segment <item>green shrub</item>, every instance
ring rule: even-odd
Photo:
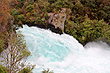
[[[23,7],[25,0],[17,0],[18,4],[15,6],[19,8]]]
[[[0,65],[0,73],[8,73],[6,68],[4,66]]]
[[[65,32],[71,35],[77,39],[78,40],[80,40],[78,41],[84,45],[88,42],[100,39],[104,38],[105,39],[110,40],[110,34],[109,36],[110,32],[110,25],[109,25],[102,20],[98,21],[99,20],[91,20],[88,18],[82,23],[78,24],[70,22],[67,23],[67,25],[65,25]]]
[[[54,9],[54,7],[57,11],[58,10],[62,8],[71,8],[72,7],[72,3],[68,1],[63,0],[65,1],[59,1],[61,0],[57,1],[56,2],[52,4],[52,8]]]
[[[22,14],[18,15],[18,19],[22,21],[26,21],[24,20],[24,16],[25,15]]]
[[[18,27],[22,27],[23,29],[23,24],[21,20],[18,22]]]
[[[0,39],[0,54],[4,49],[3,48],[4,44],[4,40],[2,39]]]
[[[110,8],[110,6],[104,6],[103,9],[105,12],[108,12]]]
[[[102,19],[107,18],[107,13],[102,10],[99,10],[98,12],[100,16],[99,19],[101,16],[101,19],[104,18]]]
[[[9,37],[9,33],[6,31],[7,32],[2,32],[4,33],[0,32],[0,54],[5,48],[6,50],[7,45],[8,41],[7,43],[7,38]]]
[[[15,16],[18,15],[19,15],[19,11],[18,10],[14,8],[14,9],[11,10],[11,15]]]
[[[34,9],[34,5],[29,4],[26,8],[26,12],[30,12]]]
[[[28,70],[29,73],[34,67],[34,65],[30,65],[32,64],[26,62],[27,57],[31,54],[29,50],[27,49],[25,41],[23,37],[24,37],[20,32],[19,30],[18,32],[11,37],[10,38],[8,42],[8,44],[14,44],[9,46],[12,48],[7,47],[7,50],[5,50],[0,54],[1,60],[0,58],[0,63],[1,65],[5,65],[7,68],[8,73],[18,73],[18,72],[23,70],[23,68],[26,72]],[[11,54],[12,57],[10,57]],[[17,61],[12,61],[15,60]],[[0,72],[1,73],[2,73],[4,72]],[[10,60],[7,60],[8,59]],[[25,61],[22,61],[23,60]]]
[[[35,0],[28,0],[28,6],[29,4],[33,5]]]
[[[19,72],[17,73],[32,73],[30,68],[25,68]]]
[[[31,15],[29,11],[26,15],[26,17],[30,17]]]
[[[45,70],[41,72],[44,73],[55,73],[53,72],[48,69],[47,70],[43,69]]]
[[[18,14],[18,19],[21,19],[21,21],[24,17],[23,13],[22,15],[21,13],[19,16]]]
[[[55,2],[56,1],[58,0],[48,0],[50,3],[51,4]]]

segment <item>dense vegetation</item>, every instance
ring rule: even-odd
[[[27,48],[26,45],[25,41],[23,39],[23,35],[19,32],[15,34],[13,33],[11,34],[9,39],[10,41],[8,43],[9,47],[7,47],[7,49],[3,51],[0,55],[0,61],[1,65],[5,66],[7,69],[8,73],[16,73],[22,70],[26,69],[30,70],[33,69],[34,66],[28,64],[26,65],[25,63],[27,58],[30,54],[30,53]],[[24,73],[26,73],[25,71]]]
[[[75,37],[78,41],[84,45],[88,42],[96,40],[102,40],[108,42],[110,42],[110,0],[0,0],[0,52],[1,54],[4,49],[8,49],[8,46],[10,42],[11,41],[14,41],[10,39],[12,34],[14,33],[17,36],[17,34],[15,30],[19,28],[17,27],[22,27],[23,24],[26,24],[30,26],[36,26],[44,28],[48,28],[50,24],[49,25],[47,21],[49,18],[48,13],[56,13],[56,14],[60,12],[61,8],[66,8],[66,10],[65,14],[67,15],[65,23],[65,27],[64,32]],[[19,70],[19,73],[27,73],[27,71],[30,72],[34,68],[28,67],[26,67],[21,70]],[[4,71],[6,73],[8,72],[6,70],[10,71],[10,70],[7,66],[6,68],[4,67],[0,64],[0,71]],[[30,51],[25,51],[25,53],[28,53]],[[43,72],[49,72],[45,70],[44,70]],[[26,54],[24,54],[23,57],[24,58]],[[18,51],[19,49],[21,47],[18,47]],[[22,51],[19,52],[22,54]],[[25,45],[24,43],[21,45]],[[16,43],[17,44],[13,46],[15,46],[18,44]],[[18,37],[14,37],[17,38],[19,38]],[[21,38],[20,40],[22,40]],[[13,49],[12,47],[11,49]],[[14,42],[11,42],[12,43]],[[25,50],[25,47],[24,48]],[[11,55],[11,52],[10,53]]]
[[[16,72],[23,73],[29,73],[29,72],[31,73],[33,68],[34,68],[34,65],[26,64],[24,63],[27,61],[25,61],[30,54],[30,53],[27,48],[26,45],[26,44],[23,38],[23,35],[19,33],[16,33],[15,28],[16,28],[13,23],[14,18],[13,17],[12,15],[11,17],[10,10],[11,9],[17,4],[17,1],[15,0],[0,0],[0,10],[1,8],[0,15],[0,73],[18,73]],[[25,69],[29,71],[27,72],[25,72]]]
[[[0,65],[2,65],[1,68],[2,70],[2,66],[5,66],[8,73],[18,73],[16,72],[23,73],[29,73],[30,72],[31,73],[32,68],[33,70],[34,65],[25,64],[27,58],[30,54],[30,53],[27,48],[26,45],[25,41],[23,39],[23,35],[19,33],[14,34],[16,33],[11,33],[9,38],[8,45],[9,45],[6,50],[3,51],[0,55]],[[24,69],[28,70],[28,72],[24,72],[26,70]],[[6,72],[1,72],[4,73]],[[22,72],[20,71],[24,71]]]
[[[0,73],[8,73],[6,68],[4,66],[0,65]]]
[[[48,16],[47,14],[50,13],[59,13],[61,9],[62,8],[66,8],[66,12],[65,12],[67,16],[66,19],[65,26],[65,30],[64,32],[70,35],[71,35],[76,38],[79,42],[83,44],[83,45],[90,41],[92,41],[98,39],[105,39],[109,40],[110,35],[109,37],[108,33],[109,34],[110,16],[110,0],[30,0],[18,0],[18,4],[16,5],[14,9],[11,10],[11,15],[13,15],[15,22],[14,20],[14,24],[16,24],[16,26],[22,26],[22,24],[28,24],[30,26],[36,26],[46,28],[48,28],[49,25],[47,21],[49,17]],[[106,34],[105,32],[106,30]]]
[[[87,42],[100,40],[104,41],[109,42],[110,38],[110,25],[109,25],[105,22],[103,21],[105,20],[98,20],[100,21],[96,20],[90,20],[88,17],[87,20],[86,18],[84,22],[79,24],[72,22],[74,24],[70,25],[72,24],[66,25],[64,26],[68,28],[65,29],[65,33],[66,31],[69,35],[70,34],[80,41],[84,46]]]

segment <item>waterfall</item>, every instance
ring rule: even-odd
[[[91,42],[86,45],[83,48],[83,45],[79,43],[76,39],[69,35],[65,34],[65,33],[61,35],[54,33],[49,30],[46,30],[35,27],[28,27],[27,25],[23,25],[23,26],[24,27],[19,29],[25,37],[24,39],[26,40],[26,44],[28,48],[31,53],[31,56],[28,57],[28,62],[32,63],[30,64],[35,64],[36,66],[33,71],[33,73],[41,73],[42,70],[43,72],[43,68],[45,69],[50,68],[48,69],[53,70],[54,73],[110,73],[110,47],[105,43],[101,41],[97,42]]]

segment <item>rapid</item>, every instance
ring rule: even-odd
[[[31,55],[29,56],[27,61],[31,63],[36,65],[34,69],[33,68],[33,73],[40,73],[45,69],[49,68],[49,70],[54,72],[55,73],[110,73],[110,48],[106,43],[101,41],[95,42],[90,42],[88,43],[84,46],[78,42],[75,38],[65,33],[61,35],[54,33],[49,30],[42,29],[35,27],[28,27],[27,25],[23,25],[23,26],[24,27],[19,29],[24,36],[25,41],[26,39],[26,44],[28,48],[31,53]]]

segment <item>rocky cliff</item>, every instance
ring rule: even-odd
[[[66,15],[65,11],[66,13],[66,8],[62,8],[60,12],[58,13],[48,13],[48,16],[50,16],[49,20],[48,18],[48,23],[54,25],[56,29],[57,28],[60,28],[62,31],[63,33],[64,29],[64,23],[66,19]]]

